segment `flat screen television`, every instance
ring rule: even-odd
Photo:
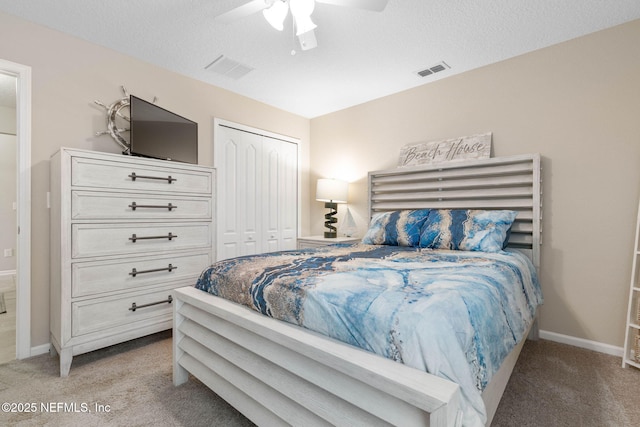
[[[130,154],[140,156],[197,164],[198,156],[197,123],[130,94]]]

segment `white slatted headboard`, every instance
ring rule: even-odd
[[[527,253],[536,267],[540,267],[541,223],[541,163],[539,154],[526,155],[447,163],[406,168],[398,168],[373,172],[369,172],[369,218],[379,212],[406,209],[440,208],[445,209],[510,209],[518,212],[511,234],[508,247],[520,249]]]

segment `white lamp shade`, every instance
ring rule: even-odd
[[[284,21],[288,13],[288,8],[285,2],[280,0],[276,0],[270,8],[263,10],[263,14],[265,18],[269,23],[272,27],[279,31],[283,30]]]
[[[348,199],[348,182],[334,179],[318,179],[316,191],[316,200],[319,201],[341,203],[346,203]]]

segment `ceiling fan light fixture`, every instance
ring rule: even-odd
[[[303,34],[307,33],[317,28],[317,25],[312,21],[310,15],[305,17],[296,17],[295,21],[296,23],[296,35],[299,36]]]
[[[315,5],[315,0],[289,0],[289,5],[291,9],[292,14],[296,17],[301,16],[309,16],[313,13]]]
[[[314,10],[315,4],[315,0],[289,0],[289,5],[292,14],[295,20],[296,28],[297,30],[295,34],[299,36],[316,28],[317,26],[311,19],[311,15]]]
[[[271,7],[263,10],[263,14],[268,23],[275,29],[279,31],[283,31],[284,25],[284,21],[288,13],[288,8],[286,2],[281,0],[276,0]]]

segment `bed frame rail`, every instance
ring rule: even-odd
[[[250,310],[190,287],[175,290],[174,317],[174,385],[187,382],[189,372],[258,425],[294,425],[317,426],[325,425],[366,426],[400,425],[407,426],[444,426],[461,425],[459,385],[414,369],[301,328],[262,316],[255,318]]]

